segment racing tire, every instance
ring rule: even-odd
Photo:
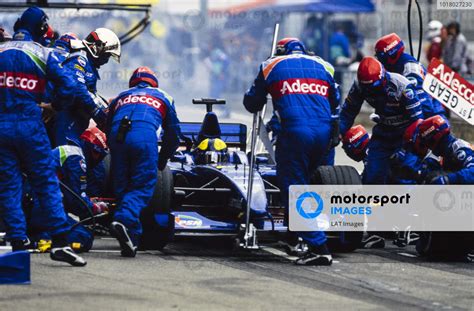
[[[350,166],[319,166],[313,173],[311,177],[311,184],[332,185],[357,185],[362,184],[361,177],[355,168]],[[329,238],[327,242],[330,250],[334,252],[345,253],[353,252],[355,250],[360,246],[363,236],[363,232],[340,232],[337,238]]]
[[[173,186],[173,176],[168,166],[162,171],[158,171],[158,178],[153,195],[147,207],[141,212],[140,220],[142,225],[143,231],[139,244],[139,250],[161,250],[174,238],[174,217],[171,213]]]
[[[446,259],[450,258],[452,259],[465,257],[473,248],[474,234],[469,232],[420,232],[420,237],[416,245],[416,249],[419,255],[431,259]]]

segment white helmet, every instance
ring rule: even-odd
[[[91,32],[83,41],[75,40],[70,44],[74,48],[83,48],[85,47],[93,58],[98,58],[103,55],[108,53],[118,62],[120,62],[121,48],[120,40],[114,32],[109,29],[105,28],[98,28]]]
[[[440,36],[443,25],[440,21],[434,20],[433,20],[428,23],[428,30],[427,35],[430,40],[438,36]]]

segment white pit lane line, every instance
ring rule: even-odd
[[[401,256],[403,256],[413,258],[417,258],[418,256],[419,255],[403,252],[398,252],[397,254]]]
[[[294,261],[295,260],[299,258],[296,256],[291,256],[287,254],[286,253],[286,252],[280,250],[273,247],[267,246],[260,246],[260,249],[267,252],[277,256],[280,257],[284,258],[290,261]],[[339,263],[339,261],[337,260],[333,260],[333,264],[335,263]]]

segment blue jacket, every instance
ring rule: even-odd
[[[387,72],[387,83],[384,89],[384,93],[376,96],[365,93],[359,85],[357,81],[354,82],[344,103],[341,111],[340,132],[343,136],[353,124],[355,119],[359,112],[364,101],[366,101],[375,109],[375,113],[380,117],[380,120],[373,130],[374,137],[393,137],[400,138],[406,127],[414,121],[423,117],[422,102],[417,93],[414,85],[401,75]]]
[[[267,94],[271,93],[274,108],[280,119],[283,128],[289,126],[314,125],[318,122],[329,122],[338,119],[340,94],[333,77],[334,69],[329,63],[318,57],[301,54],[291,54],[271,58],[261,64],[258,75],[254,83],[244,96],[244,106],[251,113],[261,110],[267,101]]]
[[[41,117],[41,110],[38,106],[44,99],[53,97],[53,94],[46,94],[52,90],[46,92],[46,85],[50,81],[54,86],[54,96],[60,103],[61,108],[68,105],[73,97],[81,93],[77,89],[77,85],[69,72],[64,69],[61,64],[61,60],[54,50],[46,48],[37,43],[31,41],[31,37],[27,32],[23,31],[14,37],[14,41],[6,42],[0,45],[0,123],[4,118],[9,119],[8,113],[12,113],[21,114],[27,118],[37,118],[39,121]],[[93,99],[89,96],[85,96],[80,98],[86,104],[93,104]],[[16,41],[20,39],[24,41]]]
[[[403,53],[397,62],[393,65],[389,64],[384,64],[385,69],[390,72],[394,72],[402,75],[406,77],[415,87],[417,93],[421,101],[423,106],[424,118],[428,118],[434,115],[440,114],[444,114],[444,110],[442,106],[438,101],[434,99],[427,93],[423,89],[423,82],[427,73],[426,68],[412,56],[406,53]]]
[[[179,144],[179,138],[180,134],[179,121],[174,106],[174,101],[172,97],[164,91],[158,88],[149,87],[145,82],[135,86],[119,94],[119,96],[113,100],[109,108],[106,130],[107,134],[117,131],[121,120],[126,116],[132,121],[132,129],[140,126],[149,128],[158,133],[160,129],[163,129],[162,144],[159,156],[162,159],[168,159],[172,156]]]
[[[474,184],[474,151],[471,145],[462,139],[458,139],[451,135],[449,135],[441,141],[438,146],[433,152],[438,155],[443,157],[443,169],[450,172],[447,175],[450,184]]]
[[[62,104],[57,102],[53,102],[53,106],[56,110],[60,110],[57,116],[58,125],[56,131],[61,132],[55,134],[64,138],[75,139],[88,127],[90,118],[92,118],[100,127],[104,124],[106,117],[105,108],[95,102],[92,98],[90,93],[97,93],[96,85],[99,78],[96,68],[89,62],[85,51],[78,51],[70,54],[62,63],[64,67],[70,74],[76,85],[75,93],[76,95],[74,99],[66,109],[61,109]],[[85,103],[83,98],[91,98],[90,102]],[[65,144],[67,140],[63,139],[57,144]]]

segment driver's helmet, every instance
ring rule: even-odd
[[[216,164],[228,161],[227,147],[226,143],[222,139],[216,138],[210,139],[212,138],[207,138],[202,140],[193,151],[194,157],[194,162],[199,165],[206,164]]]

